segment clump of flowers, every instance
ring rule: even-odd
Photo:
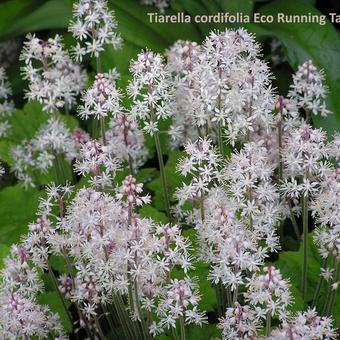
[[[220,175],[220,165],[221,159],[210,139],[206,138],[200,138],[194,142],[188,141],[185,147],[185,151],[188,156],[181,159],[178,165],[178,171],[184,176],[190,176],[191,180],[189,184],[183,183],[182,187],[177,189],[176,193],[176,197],[178,201],[178,205],[175,212],[180,216],[187,213],[181,209],[187,201],[194,203],[195,201],[199,203],[202,222],[204,219],[204,200],[206,195],[219,177]]]
[[[75,166],[75,171],[81,175],[85,175],[90,174],[91,176],[90,181],[92,185],[100,187],[111,186],[112,181],[115,176],[116,172],[120,166],[120,161],[114,157],[113,148],[110,146],[105,146],[95,140],[90,140],[83,144],[79,152],[79,156],[76,161]]]
[[[22,69],[23,75],[28,82],[29,87],[26,93],[27,100],[37,100],[43,104],[43,109],[48,112],[54,112],[59,109],[64,107],[69,110],[76,102],[76,98],[81,92],[85,86],[87,80],[87,76],[80,66],[73,63],[68,54],[64,49],[61,36],[58,35],[45,41],[38,38],[34,35],[28,34],[20,58],[25,64]]]
[[[331,318],[327,317],[321,317],[317,315],[315,309],[309,309],[304,312],[298,312],[296,316],[289,322],[284,322],[281,328],[273,331],[271,335],[268,339],[273,340],[283,340],[288,338],[293,339],[331,339],[336,336],[336,335],[332,326],[332,322]]]
[[[69,30],[73,35],[79,41],[73,50],[76,60],[81,61],[88,54],[93,55],[98,58],[100,54],[104,49],[105,45],[110,45],[115,49],[121,45],[122,41],[120,34],[116,32],[117,28],[117,23],[113,11],[108,10],[107,1],[105,0],[80,0],[73,5],[73,12],[74,18],[70,23]]]
[[[319,339],[336,337],[331,317],[340,280],[339,135],[328,143],[326,133],[311,126],[311,114],[326,115],[324,77],[309,61],[303,64],[294,76],[287,98],[278,95],[272,87],[272,75],[266,63],[261,60],[261,50],[253,35],[242,29],[212,32],[201,45],[188,41],[178,41],[166,52],[167,60],[150,50],[143,50],[130,65],[131,77],[126,89],[121,88],[115,68],[105,74],[101,70],[101,55],[106,45],[118,46],[121,41],[113,14],[104,0],[79,0],[74,6],[74,18],[69,29],[79,41],[72,51],[80,61],[88,54],[95,57],[97,64],[94,82],[83,94],[77,114],[91,124],[92,135],[78,127],[71,131],[60,117],[59,108],[69,109],[77,104],[77,97],[85,85],[86,77],[80,67],[71,61],[59,36],[44,41],[30,34],[23,48],[24,74],[29,81],[28,99],[40,101],[52,117],[39,128],[36,134],[11,150],[14,172],[25,186],[47,185],[45,194],[41,195],[36,220],[28,225],[28,232],[6,260],[0,281],[0,332],[7,338],[65,338],[57,316],[39,302],[44,290],[52,284],[72,327],[71,336],[93,339],[115,338],[148,340],[161,334],[177,339],[186,340],[187,325],[194,324],[206,329],[205,323],[217,312],[222,339]],[[300,243],[303,256],[301,293],[308,310],[293,313],[289,279],[281,275],[282,261],[276,262],[275,253],[291,245],[286,242],[292,224],[296,235],[293,245]],[[313,239],[322,258],[320,277],[312,300],[307,289],[309,271],[308,254]],[[0,110],[11,111],[10,94],[4,73],[0,69]],[[183,147],[183,156],[176,160],[179,150],[173,154],[161,151],[167,137],[172,148]],[[163,201],[153,202],[152,195],[158,196],[159,182],[163,191]],[[208,300],[210,309],[207,314],[200,309]],[[51,169],[55,170],[55,183],[49,183]],[[156,152],[158,167],[154,164],[153,147]],[[311,234],[311,219],[317,225]],[[211,289],[216,293],[216,301],[210,296]],[[98,119],[102,134],[96,133]],[[131,99],[122,98],[125,90]],[[325,291],[325,301],[319,301]]]
[[[297,107],[305,110],[307,123],[312,115],[317,115],[326,116],[331,112],[326,107],[325,99],[328,91],[326,86],[324,85],[325,77],[323,72],[317,69],[310,59],[299,66],[298,70],[293,77],[293,83],[291,86],[288,97],[296,102]]]
[[[183,146],[189,139],[193,141],[197,139],[199,135],[199,131],[195,125],[194,116],[190,113],[195,100],[194,91],[193,93],[194,85],[192,75],[194,65],[198,60],[200,49],[199,45],[197,43],[189,41],[177,41],[167,52],[167,65],[173,76],[175,89],[173,104],[173,112],[172,123],[169,132],[171,138],[170,143],[171,147]]]
[[[197,292],[197,286],[190,278],[186,278],[182,280],[173,279],[168,285],[166,285],[161,293],[160,301],[157,307],[156,313],[160,320],[158,324],[152,325],[152,332],[156,334],[161,330],[165,328],[176,328],[176,322],[178,319],[181,324],[181,337],[183,338],[184,325],[193,323],[200,325],[206,321],[204,314],[199,311],[197,306],[200,298]]]
[[[0,330],[1,334],[4,338],[11,339],[19,338],[28,339],[34,337],[45,338],[49,336],[54,336],[60,339],[65,339],[61,324],[58,315],[51,312],[47,306],[41,305],[37,302],[37,294],[42,291],[42,283],[40,279],[37,270],[29,266],[30,258],[28,252],[24,247],[13,245],[10,256],[5,260],[5,266],[1,273],[0,290],[1,311],[0,320]]]
[[[111,80],[108,74],[102,74],[100,73],[96,75],[95,80],[91,88],[88,89],[84,94],[82,98],[83,104],[79,109],[79,114],[82,119],[87,119],[91,116],[94,116],[94,118],[99,119],[107,117],[110,113],[113,115],[117,115],[120,111],[120,95],[115,85]]]
[[[227,192],[236,200],[238,207],[241,211],[241,217],[256,234],[265,238],[268,248],[275,252],[279,244],[275,228],[281,217],[283,209],[280,203],[280,196],[276,186],[272,183],[271,179],[274,169],[267,154],[266,148],[257,143],[249,143],[244,145],[244,148],[239,152],[232,154],[230,159],[226,166],[224,176]]]
[[[205,219],[203,225],[198,228],[198,233],[200,249],[199,255],[202,260],[210,264],[209,279],[216,285],[220,283],[232,291],[234,291],[234,298],[236,303],[238,294],[237,290],[239,286],[246,284],[245,270],[249,273],[257,271],[264,262],[266,256],[267,248],[261,245],[262,239],[260,235],[248,228],[248,224],[237,218],[237,212],[238,206],[236,202],[229,198],[221,188],[211,190],[205,201]]]
[[[148,152],[144,144],[145,140],[142,131],[138,127],[137,122],[133,120],[133,118],[127,114],[121,114],[115,117],[112,117],[109,123],[109,128],[106,132],[106,140],[108,145],[112,146],[116,158],[129,164],[131,174],[132,173],[141,166],[143,165],[147,158]]]
[[[11,114],[14,109],[14,104],[12,100],[10,99],[12,92],[9,83],[8,83],[6,74],[4,68],[0,67],[0,137],[3,137],[7,135],[7,132],[10,127],[10,125],[7,119]]]
[[[272,266],[263,267],[264,274],[256,274],[251,277],[247,285],[247,291],[245,294],[246,299],[250,305],[255,306],[258,319],[259,318],[269,318],[275,315],[279,317],[282,320],[286,319],[287,315],[287,308],[292,302],[289,290],[289,285],[287,281],[283,279],[279,270]]]
[[[131,110],[131,115],[136,119],[138,118],[142,120],[144,124],[143,130],[152,135],[156,132],[158,132],[158,124],[159,120],[164,119],[171,116],[172,111],[170,107],[171,91],[171,84],[168,70],[166,68],[162,56],[151,51],[147,50],[142,52],[138,55],[137,60],[131,61],[130,70],[133,78],[128,87],[128,94],[133,98],[133,104]]]
[[[64,157],[69,163],[77,156],[78,151],[71,132],[62,120],[50,118],[47,123],[40,127],[35,136],[29,141],[25,140],[19,145],[15,146],[11,151],[11,155],[13,159],[13,164],[12,169],[17,177],[26,187],[37,185],[35,177],[38,172],[44,174],[54,166],[57,161],[59,170],[57,176],[58,176],[57,181],[65,182],[66,178],[60,178],[64,176],[62,167],[63,167]]]
[[[225,317],[220,320],[219,326],[222,330],[222,338],[225,340],[243,339],[248,337],[249,338],[256,338],[257,331],[260,327],[259,321],[257,317],[256,313],[250,306],[246,305],[243,306],[237,303],[236,303],[235,307],[227,308],[225,313]]]

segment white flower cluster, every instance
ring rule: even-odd
[[[292,131],[290,136],[285,142],[282,152],[282,157],[284,165],[286,179],[282,189],[290,198],[299,198],[302,192],[304,195],[315,194],[319,183],[322,178],[325,167],[324,160],[327,156],[326,139],[325,133],[321,130],[317,129],[312,129],[310,126],[306,125]],[[303,176],[303,183],[297,185],[296,178],[300,176]]]
[[[273,175],[274,167],[269,158],[265,147],[258,143],[249,143],[244,145],[240,152],[233,153],[228,162],[222,177],[224,181],[228,193],[237,203],[238,208],[241,210],[241,218],[246,220],[249,227],[260,237],[265,238],[266,244],[271,251],[277,250],[279,242],[276,233],[276,227],[284,212],[283,208],[280,203],[280,198],[278,190],[271,180],[271,176]]]
[[[122,41],[120,35],[116,32],[117,24],[113,11],[109,11],[106,0],[80,0],[73,4],[73,11],[74,19],[70,22],[69,31],[72,32],[73,36],[80,41],[73,49],[73,53],[77,61],[81,61],[88,54],[93,55],[98,58],[100,54],[104,49],[105,45],[110,45],[115,49],[121,45]]]
[[[294,316],[290,315],[288,308],[291,302],[291,298],[288,282],[282,278],[279,270],[272,266],[263,268],[264,274],[256,274],[251,277],[247,286],[247,290],[244,294],[246,303],[243,306],[236,302],[234,307],[227,308],[224,317],[220,319],[219,328],[222,329],[222,340],[243,339],[264,339],[273,340],[296,339],[306,340],[313,339],[332,339],[335,335],[335,331],[332,325],[332,319],[329,317],[319,317],[314,309],[309,309],[303,312],[299,312]],[[259,336],[262,321],[273,316],[277,316],[280,324],[265,336]]]
[[[120,160],[115,157],[113,151],[113,147],[109,146],[105,146],[95,140],[89,140],[81,146],[79,153],[79,157],[77,159],[74,167],[75,171],[81,175],[85,175],[90,174],[94,176],[90,178],[90,183],[97,187],[109,187],[112,185],[112,181],[115,176],[116,172],[120,167]]]
[[[79,65],[73,63],[68,54],[64,49],[62,38],[58,35],[45,41],[38,38],[34,35],[28,34],[20,58],[26,64],[22,68],[24,78],[28,81],[29,87],[25,96],[30,100],[37,100],[43,104],[43,109],[48,112],[54,112],[63,107],[69,109],[76,103],[76,98],[81,92],[85,86],[87,79],[86,72],[81,69]]]
[[[323,84],[325,80],[324,73],[316,68],[311,60],[309,60],[299,66],[298,70],[293,77],[293,82],[287,97],[293,100],[298,108],[303,108],[306,112],[306,117],[312,114],[315,115],[327,116],[330,112],[326,107],[325,99],[327,94],[327,87]]]
[[[263,267],[263,274],[254,274],[249,280],[247,287],[247,291],[244,295],[247,302],[255,308],[257,319],[266,318],[266,314],[270,314],[272,316],[278,316],[280,320],[285,320],[287,317],[287,308],[292,302],[292,297],[289,290],[289,283],[283,279],[279,270],[272,266]]]
[[[169,7],[169,0],[141,0],[141,2],[142,4],[156,7],[162,14],[165,10],[165,9]]]
[[[37,270],[30,267],[29,263],[31,259],[27,250],[23,247],[14,245],[11,250],[11,254],[5,259],[5,266],[1,273],[0,292],[0,329],[1,337],[5,339],[22,339],[55,337],[59,339],[66,339],[63,333],[61,324],[58,315],[51,312],[47,306],[38,304],[36,297],[42,290],[42,284]]]
[[[132,176],[128,176],[114,196],[90,189],[84,188],[78,191],[70,206],[66,210],[65,201],[72,188],[53,187],[49,189],[47,198],[41,201],[39,212],[43,217],[29,227],[36,237],[29,237],[25,243],[32,249],[37,250],[38,239],[44,238],[46,261],[50,252],[68,259],[76,272],[73,278],[68,275],[60,277],[60,289],[69,299],[77,304],[88,320],[96,315],[99,305],[109,303],[115,294],[124,295],[133,290],[135,296],[129,306],[134,318],[140,319],[141,309],[157,313],[168,320],[177,318],[171,309],[165,310],[165,302],[161,297],[169,291],[168,282],[169,274],[174,267],[181,268],[185,273],[192,267],[189,252],[190,243],[182,236],[178,227],[167,224],[157,224],[150,219],[140,217],[135,211],[135,207],[151,202],[149,196],[142,196],[143,187]],[[193,309],[186,313],[186,322],[199,322],[199,314],[193,294],[190,299]],[[44,268],[46,263],[37,259],[34,264]],[[49,227],[47,219],[55,221],[56,225]],[[59,217],[54,216],[56,207],[60,208]],[[161,323],[157,327],[157,333],[165,326]],[[51,227],[52,232],[46,232]]]
[[[45,173],[51,168],[59,156],[64,156],[67,161],[70,162],[77,156],[77,149],[75,141],[69,128],[65,125],[63,121],[54,118],[50,118],[47,123],[40,127],[35,136],[29,141],[25,140],[19,145],[15,146],[10,152],[14,162],[12,169],[20,181],[27,187],[36,185],[35,178],[36,172]]]
[[[190,176],[191,180],[189,184],[184,184],[181,188],[177,189],[176,196],[179,202],[179,207],[183,206],[186,201],[192,201],[196,199],[203,198],[209,191],[214,182],[219,178],[220,174],[219,170],[220,166],[221,158],[211,140],[207,138],[200,138],[194,142],[188,141],[185,146],[185,151],[188,156],[181,159],[178,165],[178,172],[185,177]]]
[[[251,339],[256,339],[257,329],[261,327],[255,311],[251,307],[247,305],[242,306],[236,302],[235,307],[227,308],[225,313],[225,317],[220,320],[219,326],[222,330],[222,336],[223,340],[227,340],[244,339],[248,338]]]
[[[237,214],[238,206],[236,202],[229,198],[221,188],[217,188],[211,190],[205,201],[205,219],[203,225],[197,229],[199,240],[199,254],[202,261],[209,263],[210,267],[208,278],[215,284],[222,283],[225,287],[229,287],[233,292],[238,286],[246,284],[246,279],[245,270],[248,273],[256,272],[264,262],[266,255],[266,248],[261,245],[263,238],[248,228],[248,224],[237,218]]]
[[[14,104],[12,100],[10,98],[12,94],[12,92],[9,83],[8,83],[6,74],[4,68],[0,67],[0,137],[2,137],[6,136],[9,129],[10,129],[10,125],[7,119],[11,114],[14,109]]]
[[[193,280],[188,277],[182,280],[175,279],[165,286],[160,297],[160,301],[157,307],[156,313],[160,320],[158,324],[154,323],[151,327],[152,333],[156,334],[165,328],[169,328],[171,327],[176,328],[176,321],[182,319],[182,322],[189,324],[193,323],[196,324],[201,325],[207,321],[203,313],[199,312],[198,305],[200,298],[197,291],[197,285]]]
[[[121,114],[116,117],[112,117],[109,123],[109,128],[106,132],[106,139],[107,145],[112,146],[116,158],[123,162],[123,161],[127,161],[132,171],[138,168],[144,164],[147,158],[148,152],[144,144],[144,136],[142,132],[138,127],[138,124],[127,114]]]
[[[172,124],[169,131],[171,147],[176,147],[184,145],[188,140],[195,141],[198,137],[199,131],[195,124],[193,115],[189,114],[192,110],[191,104],[195,101],[193,94],[193,86],[192,71],[194,63],[197,62],[200,49],[197,43],[189,41],[183,41],[179,40],[167,52],[167,64],[169,71],[173,73],[175,91],[172,109],[173,111]]]
[[[335,331],[332,326],[332,319],[328,317],[321,317],[317,315],[315,309],[309,309],[304,312],[298,312],[296,316],[289,322],[284,322],[281,328],[273,331],[271,335],[267,340],[275,340],[298,339],[304,340],[315,339],[332,339],[336,337]]]
[[[111,113],[114,117],[120,113],[120,94],[114,83],[113,83],[108,74],[102,74],[100,73],[96,75],[95,80],[91,88],[86,91],[82,97],[83,105],[79,109],[79,116],[83,119],[87,119],[91,116],[97,119],[104,118]]]
[[[133,103],[130,112],[134,119],[141,119],[144,124],[143,130],[152,135],[159,130],[158,125],[159,120],[170,117],[172,113],[171,105],[172,91],[169,71],[166,68],[162,56],[151,51],[147,50],[142,52],[138,55],[137,60],[132,61],[130,67],[130,71],[132,75],[132,79],[127,88],[129,96],[133,98]]]
[[[260,49],[253,36],[242,29],[236,30],[227,30],[223,32],[213,32],[204,42],[200,49],[195,48],[192,64],[179,88],[186,88],[185,92],[179,91],[175,99],[180,107],[188,106],[187,115],[191,115],[192,119],[202,135],[219,131],[219,133],[227,136],[231,143],[244,139],[249,140],[255,126],[259,124],[268,130],[272,121],[270,114],[274,105],[274,97],[271,86],[271,75],[266,64],[259,59]],[[180,67],[183,66],[179,64],[178,71],[181,72]]]

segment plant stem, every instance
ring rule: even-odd
[[[141,308],[140,303],[138,292],[138,286],[136,278],[134,281],[134,282],[135,304],[137,309],[138,315],[142,329],[144,339],[148,339],[148,331],[147,326],[145,323],[145,322]]]
[[[266,317],[266,328],[265,333],[266,337],[269,337],[271,330],[271,313],[272,312],[268,311]]]
[[[66,305],[64,298],[61,293],[59,289],[57,280],[55,276],[51,267],[50,263],[47,260],[48,270],[48,271],[54,285],[55,290],[56,290],[64,308],[67,315],[69,319],[71,326],[73,326],[73,321],[70,313]]]
[[[323,281],[324,280],[322,276],[320,275],[317,287],[313,298],[312,305],[314,308],[317,304],[319,299],[319,296]],[[326,258],[323,260],[322,267],[323,268],[326,266],[327,262],[327,258]]]
[[[105,314],[106,319],[108,322],[110,327],[110,331],[111,329],[112,333],[115,333],[115,328],[116,328],[113,321],[113,315],[111,311],[109,310],[108,306],[104,305],[102,305],[103,310]]]
[[[101,134],[102,138],[102,142],[105,147],[106,144],[105,128],[105,118],[103,117],[101,117],[100,120]]]
[[[205,218],[204,203],[204,199],[203,190],[201,190],[200,201],[200,210],[202,225],[204,222]]]
[[[178,335],[176,330],[177,329],[172,327],[171,332],[172,330],[172,334],[173,340],[178,340]]]
[[[236,302],[237,302],[238,294],[238,285],[237,285],[234,291],[233,295],[232,306],[230,307],[234,307]]]
[[[182,340],[186,340],[185,325],[184,321],[184,317],[183,316],[179,318],[180,326],[180,339]]]
[[[302,201],[303,225],[303,263],[302,278],[302,282],[301,289],[304,302],[306,298],[307,284],[308,262],[308,208],[308,194],[304,195],[303,194]]]
[[[287,203],[289,208],[291,223],[292,221],[293,228],[296,235],[298,242],[301,238],[301,237],[298,225],[293,211],[292,208],[290,200],[287,197]]]
[[[159,163],[160,173],[162,185],[165,208],[169,220],[171,223],[170,205],[168,195],[167,183],[165,174],[165,170],[162,153],[158,130],[154,133],[154,137],[157,153],[158,161]]]
[[[100,322],[99,321],[97,317],[98,316],[94,316],[94,318],[96,326],[100,339],[105,340],[103,339],[107,339],[106,338],[101,328]]]
[[[330,315],[334,305],[336,296],[336,289],[334,289],[330,286],[328,295],[329,297],[326,302],[326,305],[324,314],[326,315]],[[336,265],[333,284],[339,280],[340,272],[340,263],[338,262],[337,261]]]
[[[223,142],[222,129],[222,125],[220,121],[218,124],[218,146],[221,154],[224,158],[224,147]]]

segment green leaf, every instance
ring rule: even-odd
[[[26,14],[31,11],[35,9],[39,1],[30,1],[14,0],[6,1],[0,4],[0,37],[2,37],[3,33],[14,23]]]
[[[199,307],[201,311],[213,311],[216,307],[217,302],[216,295],[216,291],[212,283],[208,279],[209,269],[209,265],[201,261],[194,262],[194,269],[189,272],[189,276],[198,278],[199,290],[201,295],[201,299],[199,303]],[[182,231],[183,236],[188,237],[191,243],[194,248],[194,255],[197,251],[197,233],[193,228],[189,228]]]
[[[147,218],[151,218],[152,220],[156,222],[165,224],[168,223],[168,219],[166,215],[153,207],[149,205],[146,205],[139,209],[139,213],[141,217]]]
[[[62,302],[58,293],[53,291],[48,291],[38,296],[38,302],[42,305],[48,305],[52,312],[57,313],[59,316],[63,326],[66,331],[69,332],[72,330],[72,326],[65,310]],[[69,302],[65,301],[67,307],[69,306]]]
[[[144,184],[149,182],[158,176],[159,176],[159,173],[157,169],[155,168],[141,168],[143,169],[139,170],[135,176],[137,182],[140,183],[144,183]]]
[[[202,339],[207,340],[220,339],[221,337],[221,333],[216,326],[217,325],[209,324],[203,324],[202,326],[196,325],[190,325],[186,327],[186,338],[189,340],[197,340]]]
[[[72,2],[68,0],[51,0],[44,3],[38,8],[33,11],[26,10],[27,15],[16,19],[15,21],[12,21],[10,25],[6,25],[7,29],[1,30],[0,33],[0,39],[11,38],[30,32],[38,31],[48,29],[67,28],[72,14]],[[25,1],[16,1],[19,3],[25,3]]]
[[[0,268],[1,270],[4,266],[4,260],[7,256],[9,254],[10,248],[8,245],[4,244],[1,243],[0,246]]]
[[[22,110],[16,110],[9,119],[11,127],[8,136],[0,140],[0,159],[11,165],[15,164],[11,156],[11,149],[25,140],[29,140],[33,138],[41,126],[49,119],[50,115],[42,110],[42,105],[35,101],[27,103]],[[47,173],[36,175],[38,184],[44,185],[55,180],[54,170],[50,169]],[[78,125],[77,120],[72,116],[58,114],[58,118],[65,123],[65,124],[72,132]],[[68,180],[72,180],[72,175],[70,165],[63,159],[63,167]]]
[[[317,116],[313,116],[313,121],[317,127],[323,127],[330,135],[340,129],[340,114],[339,110],[340,104],[340,77],[338,73],[333,71],[340,69],[340,36],[332,24],[328,21],[322,26],[316,23],[277,23],[276,18],[278,13],[283,13],[289,15],[296,15],[300,16],[308,14],[319,16],[323,14],[310,5],[293,0],[276,0],[267,5],[263,6],[260,11],[262,15],[273,15],[275,19],[273,23],[269,24],[249,24],[245,26],[256,33],[258,38],[264,38],[274,36],[282,42],[286,49],[287,56],[290,64],[295,70],[299,64],[307,60],[311,59],[317,67],[324,70],[326,78],[326,83],[330,91],[328,98],[328,107],[334,114],[326,118]]]
[[[179,39],[183,39],[199,41],[200,37],[196,29],[193,25],[180,23],[172,24],[174,23],[151,23],[149,18],[148,13],[151,12],[149,7],[144,6],[133,0],[126,0],[124,1],[115,1],[112,5],[112,7],[115,11],[118,22],[118,28],[124,40],[142,48],[147,47],[156,51],[161,52],[171,44]],[[172,15],[178,14],[176,12],[169,8],[165,14]]]
[[[183,181],[183,177],[177,173],[176,168],[177,168],[178,160],[183,157],[183,151],[175,150],[171,152],[170,151],[168,160],[165,165],[165,173],[166,179],[168,186],[168,192],[170,201],[174,201],[174,194],[176,189],[181,185]],[[162,186],[160,176],[154,180],[146,185],[147,188],[154,191],[154,195],[152,203],[158,210],[164,210],[164,203]]]
[[[60,273],[66,273],[68,272],[66,266],[64,258],[62,256],[50,255],[49,258],[49,262],[53,269],[54,269]]]
[[[299,251],[288,251],[279,253],[279,259],[272,264],[280,270],[284,278],[288,278],[292,286],[292,291],[294,298],[294,304],[292,307],[292,311],[302,310],[304,306],[301,294],[301,280],[303,264],[303,246],[301,242]],[[309,234],[307,252],[308,250],[308,271],[306,300],[309,301],[313,299],[314,294],[319,278],[321,262],[321,258],[313,241],[312,234]]]
[[[41,197],[41,193],[34,189],[25,190],[19,185],[7,187],[0,192],[0,238],[2,243],[9,246],[13,243],[16,243],[20,241],[20,237],[27,232],[27,225],[34,220],[36,216],[36,212],[38,205],[39,198]]]

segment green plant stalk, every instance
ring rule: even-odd
[[[101,117],[100,120],[101,134],[102,138],[102,142],[105,147],[106,144],[105,128],[105,118],[103,117]]]
[[[176,330],[177,329],[172,327],[171,331],[172,333],[173,340],[178,340],[178,335]]]
[[[116,311],[120,324],[127,339],[140,339],[141,337],[140,330],[139,332],[139,327],[136,327],[136,323],[131,321],[131,320],[126,310],[125,304],[120,295],[115,294],[113,298],[113,305]]]
[[[66,305],[64,298],[61,293],[59,289],[57,280],[53,272],[50,264],[49,261],[47,261],[48,271],[53,283],[55,289],[61,301],[67,315],[69,319],[71,326],[73,326],[73,321],[69,311]]]
[[[238,295],[238,284],[235,289],[233,294],[232,307],[234,307],[237,301]]]
[[[324,278],[320,275],[317,287],[313,298],[312,305],[314,308],[317,305],[319,298],[320,291],[324,280]],[[326,258],[323,260],[322,267],[323,268],[326,266],[327,262],[327,258]]]
[[[218,316],[220,316],[221,317],[223,313],[222,308],[221,297],[221,293],[220,288],[219,286],[215,286],[215,290],[217,303],[217,308]]]
[[[169,201],[167,183],[166,179],[165,170],[162,153],[158,130],[154,133],[154,137],[156,148],[158,160],[160,171],[161,182],[162,182],[163,195],[165,206],[166,213],[170,222],[171,222],[170,204]]]
[[[115,329],[116,327],[114,326],[113,317],[112,311],[110,311],[108,307],[106,305],[102,305],[102,308],[105,314],[104,314],[108,323],[109,323],[110,329],[115,335]]]
[[[200,211],[202,224],[204,223],[205,217],[204,202],[204,197],[203,190],[201,190],[200,199]]]
[[[63,258],[67,268],[67,272],[69,276],[72,280],[72,289],[75,289],[75,280],[74,276],[72,272],[72,266],[69,260],[68,259],[66,251],[63,248]],[[84,320],[85,326],[85,330],[89,338],[92,338],[91,332],[89,328],[87,323],[86,318],[82,318],[82,314],[80,309],[77,303],[75,302],[74,304],[76,308],[79,318],[80,320],[81,318]],[[61,211],[61,216],[63,216],[62,212]]]
[[[53,165],[55,181],[56,185],[61,185],[62,183],[62,181],[58,162],[56,153],[54,156]]]
[[[100,339],[105,340],[106,338],[103,332],[99,321],[97,317],[95,315],[94,318],[96,326]]]
[[[218,124],[218,146],[221,154],[224,158],[224,149],[223,140],[222,129],[222,125],[220,121]]]
[[[232,305],[232,296],[230,287],[226,287],[228,288],[225,288],[226,294],[226,307],[231,307]]]
[[[271,313],[272,312],[268,311],[266,317],[266,327],[265,334],[267,338],[270,334],[271,330]]]
[[[136,278],[134,281],[134,282],[135,304],[137,309],[138,314],[138,318],[139,318],[143,334],[143,338],[146,339],[148,339],[149,338],[148,333],[148,329],[146,324],[145,323],[145,319],[144,319],[140,304],[138,293],[138,284]]]
[[[287,199],[287,203],[289,208],[291,223],[292,221],[293,228],[296,235],[298,241],[301,240],[301,237],[297,222],[290,202],[289,199]]]
[[[308,262],[308,203],[309,197],[308,199],[308,194],[304,195],[303,194],[302,202],[303,224],[303,261],[302,278],[302,282],[301,287],[302,295],[304,302],[306,299],[307,284]]]
[[[179,319],[180,327],[180,339],[182,340],[186,340],[185,325],[184,318],[182,315]]]
[[[326,315],[330,315],[332,310],[333,309],[336,297],[336,288],[335,290],[330,287],[329,290],[329,295],[328,293],[329,298],[326,301],[326,306],[324,314]],[[340,278],[340,263],[338,262],[337,261],[336,265],[333,284],[334,283],[337,282]]]
[[[279,152],[279,183],[282,181],[283,177],[283,170],[282,153],[282,115],[280,112],[280,119],[278,123],[278,134]]]

